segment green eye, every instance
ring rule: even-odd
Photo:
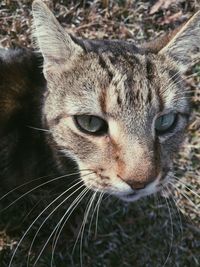
[[[176,114],[172,113],[167,113],[169,114],[162,115],[156,119],[155,124],[155,128],[158,133],[158,134],[162,134],[170,130],[171,130],[172,126],[174,126],[174,124],[176,120]]]
[[[99,117],[91,115],[77,115],[73,117],[75,118],[74,119],[76,124],[80,131],[81,130],[83,132],[95,135],[102,135],[106,133],[108,129],[108,125],[106,121]]]

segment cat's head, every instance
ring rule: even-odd
[[[44,105],[44,113],[54,141],[62,152],[76,161],[80,169],[90,169],[95,173],[82,177],[86,186],[93,189],[108,192],[128,201],[133,201],[141,197],[159,191],[168,180],[174,154],[176,153],[183,138],[184,131],[187,125],[190,112],[186,87],[182,77],[183,72],[188,68],[191,60],[191,52],[199,52],[200,44],[200,12],[193,16],[189,22],[171,36],[164,37],[155,47],[148,45],[138,49],[134,44],[123,41],[97,41],[79,40],[66,33],[46,6],[41,1],[37,0],[33,2],[34,32],[38,46],[44,58],[43,70],[47,81],[48,93]]]

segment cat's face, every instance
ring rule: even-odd
[[[171,166],[174,152],[178,149],[187,122],[188,104],[185,97],[184,86],[177,76],[173,78],[177,70],[168,68],[166,59],[157,56],[126,53],[116,58],[115,54],[110,51],[100,55],[91,52],[84,54],[69,70],[67,63],[57,68],[51,66],[46,72],[47,81],[50,91],[45,103],[44,112],[53,137],[59,148],[65,154],[75,159],[81,169],[89,169],[95,172],[82,178],[85,184],[93,189],[106,191],[127,200],[131,201],[160,190],[162,185],[167,182],[167,176]]]
[[[44,68],[44,73],[47,80],[48,92],[44,106],[44,114],[48,125],[57,148],[65,155],[74,159],[81,170],[88,169],[92,171],[91,175],[81,177],[86,185],[92,189],[111,193],[127,201],[133,201],[147,195],[159,191],[168,180],[173,158],[182,140],[184,131],[188,121],[189,107],[185,85],[181,77],[181,67],[164,52],[155,54],[136,49],[134,45],[123,42],[86,42],[82,46],[74,42],[69,35],[65,34],[47,9],[40,1],[35,1],[34,12],[36,31],[39,46],[44,56],[45,63]],[[45,34],[45,20],[47,20],[48,30],[50,31],[49,20],[52,24],[52,30],[48,49],[47,44],[48,38]]]

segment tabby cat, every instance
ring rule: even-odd
[[[138,47],[134,43],[121,40],[83,40],[67,34],[44,3],[39,0],[35,0],[33,4],[34,30],[34,40],[40,52],[34,52],[27,50],[0,50],[0,173],[1,187],[14,187],[38,177],[45,176],[65,175],[78,169],[79,173],[73,179],[80,178],[86,187],[101,192],[106,192],[127,201],[134,201],[140,198],[162,190],[170,179],[172,170],[172,161],[183,139],[190,115],[190,106],[187,93],[187,87],[183,78],[183,74],[190,66],[193,56],[199,54],[200,48],[200,12],[196,13],[188,22],[173,32],[157,40]],[[85,171],[89,171],[90,175],[84,175]]]

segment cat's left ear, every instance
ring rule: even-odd
[[[199,11],[191,17],[185,24],[177,28],[173,31],[155,40],[149,42],[142,45],[142,49],[147,53],[159,54],[163,54],[168,56],[172,58],[177,64],[178,69],[179,68],[180,72],[185,72],[190,66],[194,59],[200,59],[200,11]]]
[[[189,67],[195,58],[200,59],[200,11],[199,11],[191,17],[192,18],[181,27],[172,34],[166,45],[162,47],[162,49],[157,53],[160,54],[164,54],[169,56],[174,59],[177,63],[177,67],[179,68],[181,72],[185,72]]]
[[[33,17],[33,34],[35,38],[37,46],[41,52],[44,58],[44,64],[59,64],[63,62],[67,62],[72,61],[79,55],[83,52],[83,49],[77,44],[73,41],[69,34],[66,33],[50,10],[47,7],[41,0],[35,0],[32,5]]]

